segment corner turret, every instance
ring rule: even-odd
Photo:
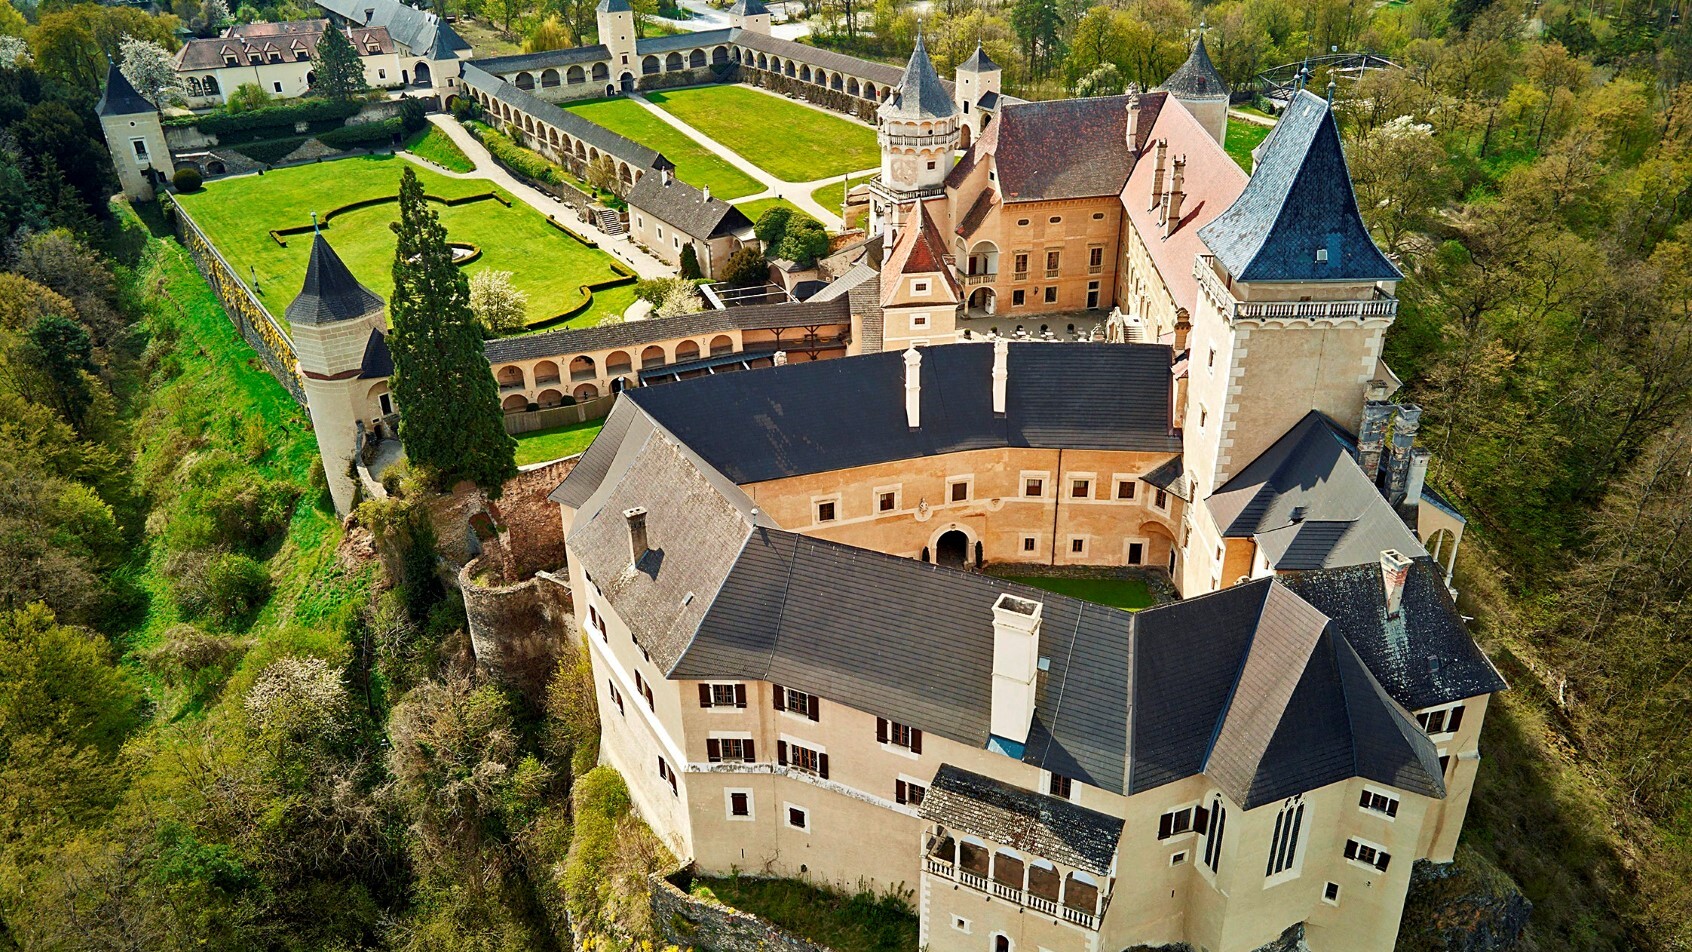
[[[1225,142],[1230,90],[1210,59],[1204,43],[1201,29],[1200,35],[1194,41],[1189,57],[1165,81],[1153,90],[1167,92],[1187,108],[1218,143]]]
[[[957,67],[955,74],[955,100],[960,111],[963,130],[960,140],[960,147],[967,148],[972,141],[983,133],[998,108],[1002,82],[1002,70],[986,53],[980,42],[971,57]]]
[[[168,181],[174,170],[174,163],[157,108],[137,91],[116,65],[109,65],[104,91],[96,109],[114,167],[125,195],[133,201],[152,201],[155,196],[155,185]]]
[[[729,20],[731,27],[763,35],[771,35],[771,13],[761,0],[735,0],[728,10]]]
[[[878,230],[887,222],[897,229],[904,215],[901,210],[919,198],[940,195],[959,141],[960,109],[940,80],[927,53],[923,38],[920,34],[899,86],[878,109],[878,141],[882,155],[881,174],[872,184],[872,230]]]

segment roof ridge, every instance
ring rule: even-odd
[[[1273,579],[1264,589],[1264,593],[1257,610],[1257,620],[1253,625],[1234,671],[1233,679],[1215,722],[1199,766],[1199,773],[1208,772],[1209,762],[1232,707],[1249,659],[1256,644],[1263,612],[1266,607],[1269,593],[1273,588]],[[1230,589],[1220,589],[1205,595],[1219,594]],[[1184,601],[1171,604],[1185,604]]]

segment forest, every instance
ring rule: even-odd
[[[157,209],[107,201],[116,189],[93,110],[105,64],[128,35],[170,46],[210,17],[288,15],[288,5],[151,15],[134,8],[0,4],[0,685],[0,949],[541,949],[569,947],[572,930],[607,949],[650,942],[644,876],[671,861],[630,811],[620,777],[596,764],[597,726],[583,660],[566,656],[543,699],[526,700],[480,678],[469,655],[461,605],[431,570],[437,539],[421,492],[335,520],[307,419],[243,345]],[[1135,0],[1094,6],[1061,0],[938,0],[920,18],[944,74],[981,39],[1020,94],[1057,96],[1157,81],[1178,63],[1199,24],[1220,70],[1240,89],[1260,70],[1330,48],[1376,51],[1398,67],[1334,79],[1351,172],[1368,225],[1406,274],[1387,358],[1422,407],[1434,481],[1470,518],[1456,581],[1477,633],[1513,686],[1493,706],[1463,855],[1502,871],[1535,903],[1527,948],[1611,951],[1692,946],[1692,259],[1692,26],[1665,0],[1345,2]],[[920,16],[894,0],[816,0],[812,41],[898,61],[908,53]],[[592,19],[550,2],[513,7],[512,24]]]

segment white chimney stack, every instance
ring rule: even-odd
[[[1162,203],[1164,190],[1165,166],[1167,151],[1167,140],[1159,139],[1155,144],[1155,161],[1150,199],[1151,203],[1148,210],[1156,210]]]
[[[648,543],[646,523],[647,510],[643,507],[633,507],[622,512],[628,524],[631,555],[631,562],[638,563],[648,550]]]
[[[1424,447],[1414,447],[1411,452],[1408,469],[1405,496],[1402,505],[1419,507],[1431,458],[1431,452]]]
[[[708,204],[711,200],[710,185],[706,185],[701,188],[702,196],[702,204]]]
[[[1396,550],[1383,550],[1380,559],[1388,618],[1396,618],[1400,613],[1403,594],[1412,560]]]
[[[993,344],[992,387],[993,410],[996,415],[1003,416],[1007,411],[1008,349],[1008,339],[998,337]]]
[[[1005,593],[993,605],[994,644],[990,731],[994,735],[1019,744],[1026,743],[1035,709],[1042,603]]]
[[[921,355],[913,345],[904,352],[905,374],[905,399],[908,426],[912,429],[920,428],[920,393],[921,389],[920,374]]]

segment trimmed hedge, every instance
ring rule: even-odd
[[[193,127],[202,132],[217,135],[245,132],[282,126],[291,127],[298,122],[343,121],[359,112],[365,104],[359,101],[343,102],[321,99],[261,108],[243,113],[221,113],[167,120],[164,124],[170,127]]]
[[[232,149],[260,163],[268,165],[278,162],[296,150],[310,138],[307,135],[235,145]]]
[[[340,150],[345,150],[365,146],[390,143],[404,131],[403,122],[398,117],[374,122],[345,126],[317,136],[318,140],[328,147]]]
[[[532,330],[541,329],[567,322],[583,313],[592,303],[594,292],[630,285],[638,282],[638,276],[630,269],[614,259],[610,262],[612,270],[621,277],[590,284],[578,286],[577,299],[561,313],[550,317],[528,322],[525,329]]]
[[[560,180],[558,168],[541,154],[518,144],[508,136],[489,126],[479,122],[472,122],[465,125],[495,159],[514,173],[543,183],[558,184]]]
[[[294,226],[269,230],[270,235],[282,248],[287,246],[286,237],[312,233],[320,228],[329,228],[332,219],[344,213],[397,202],[398,194],[380,196],[356,201],[331,209],[322,216],[318,223]],[[492,200],[507,208],[511,207],[511,202],[495,192],[485,192],[451,199],[425,194],[425,201],[451,207],[487,200]]]

